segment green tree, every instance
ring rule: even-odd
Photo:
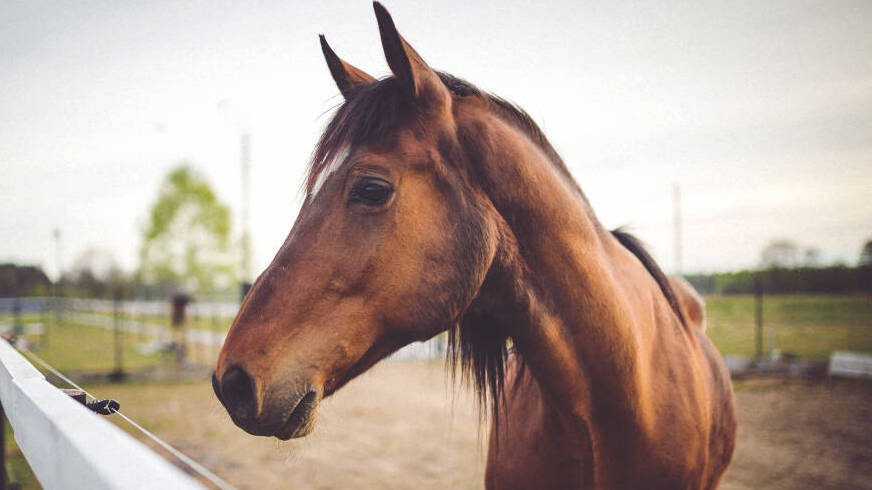
[[[861,251],[859,262],[860,267],[867,267],[872,266],[872,239],[869,239],[864,245]]]
[[[233,268],[234,263],[229,249],[230,225],[230,212],[228,207],[219,201],[206,179],[185,161],[170,171],[161,185],[157,199],[151,208],[140,251],[140,278],[147,283],[161,285],[176,292],[201,293],[225,289],[234,283]]]
[[[107,250],[96,247],[88,247],[77,256],[68,272],[64,277],[75,296],[110,298],[113,294],[126,292],[127,280],[112,253]]]
[[[799,266],[799,248],[794,242],[787,240],[776,240],[769,243],[761,252],[761,265],[765,268],[792,268]]]

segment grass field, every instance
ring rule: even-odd
[[[774,295],[764,297],[763,310],[764,325],[773,325],[775,345],[784,354],[792,354],[804,359],[826,359],[832,351],[839,350],[872,351],[872,298],[865,296]],[[736,355],[753,356],[755,351],[754,297],[750,296],[716,296],[706,298],[707,324],[707,334],[723,355]]]
[[[40,336],[34,336],[34,341],[39,348],[37,352],[39,356],[63,372],[96,372],[113,370],[115,366],[114,355],[114,333],[111,329],[73,323],[65,323],[61,326],[49,327],[49,342],[41,342]],[[121,332],[122,355],[121,360],[123,369],[136,369],[153,366],[162,362],[160,354],[144,355],[137,348],[138,339],[135,334]]]

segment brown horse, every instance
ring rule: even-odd
[[[388,12],[376,2],[375,10],[391,77],[378,80],[340,60],[321,37],[328,68],[346,100],[329,123],[314,152],[307,180],[305,201],[285,243],[245,299],[223,346],[213,378],[214,389],[236,424],[252,434],[285,439],[304,436],[314,429],[319,401],[403,345],[449,331],[451,359],[469,373],[482,400],[492,407],[492,423],[486,482],[488,488],[714,488],[732,457],[736,426],[730,378],[719,355],[702,331],[702,306],[692,289],[679,282],[678,293],[632,235],[603,228],[564,163],[534,122],[522,110],[459,79],[431,69],[397,31]]]

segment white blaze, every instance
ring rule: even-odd
[[[315,181],[309,194],[310,198],[315,197],[330,175],[338,170],[347,158],[349,153],[348,147],[345,147],[337,152],[334,158],[326,165],[322,168]]]

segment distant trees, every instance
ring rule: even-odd
[[[764,269],[775,268],[816,267],[820,265],[820,251],[815,247],[808,247],[803,249],[793,241],[782,239],[778,239],[771,242],[765,246],[761,252],[760,266]]]
[[[96,247],[89,247],[79,254],[74,261],[70,271],[64,275],[64,281],[69,290],[68,294],[79,296],[108,298],[117,293],[126,292],[129,288],[129,280],[121,270],[113,254],[107,250]]]
[[[863,245],[857,268],[844,265],[820,266],[820,251],[812,247],[803,250],[794,242],[787,240],[774,240],[761,250],[761,260],[759,269],[722,273],[685,275],[686,279],[702,294],[753,294],[755,279],[759,277],[766,293],[852,293],[859,292],[872,293],[872,238]]]
[[[6,264],[0,264],[0,296],[8,297],[17,296],[41,296],[51,294],[52,284],[42,269],[36,266],[21,266],[8,263]]]
[[[156,200],[150,210],[148,223],[143,232],[140,254],[139,277],[146,283],[162,285],[166,289],[191,293],[209,292],[230,287],[234,282],[234,267],[229,245],[230,229],[230,209],[219,201],[206,179],[188,164],[183,162],[171,170],[162,183]]]
[[[863,246],[861,252],[858,263],[859,266],[864,267],[868,267],[872,266],[872,239],[868,239]]]
[[[798,259],[799,253],[799,248],[794,242],[787,240],[775,240],[768,244],[761,252],[761,266],[764,268],[772,268],[776,267],[785,268],[790,268],[799,265]]]

